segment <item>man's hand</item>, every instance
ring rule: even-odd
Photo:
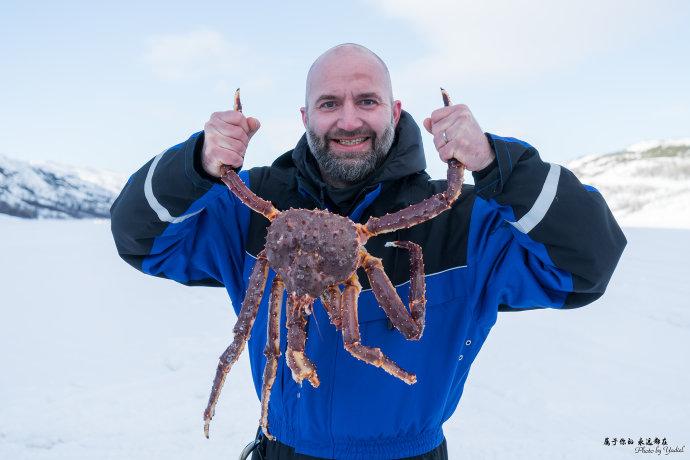
[[[240,111],[214,112],[204,127],[204,143],[202,153],[202,164],[205,171],[211,176],[220,177],[220,166],[227,165],[237,169],[242,166],[247,147],[250,140],[260,127],[259,121],[251,117],[245,117]]]
[[[433,135],[434,144],[442,160],[446,162],[453,157],[465,165],[466,169],[470,171],[479,171],[491,164],[495,157],[494,153],[485,135],[467,106],[461,104],[457,104],[435,110],[430,117],[425,119],[423,123],[427,131]]]

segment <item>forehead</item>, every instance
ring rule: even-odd
[[[308,77],[307,94],[308,101],[312,101],[324,94],[340,95],[344,96],[351,93],[373,92],[383,96],[390,92],[384,68],[375,58],[361,54],[347,54],[339,55],[335,54],[325,57],[312,68]]]

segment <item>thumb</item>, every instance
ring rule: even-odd
[[[425,120],[424,118],[423,124],[425,128],[429,133],[433,134],[432,131],[432,125],[431,120],[430,118],[426,118]]]
[[[261,125],[258,119],[252,117],[248,117],[247,119],[247,123],[250,131],[250,137],[254,135],[257,132]]]

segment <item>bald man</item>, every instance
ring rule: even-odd
[[[475,186],[464,186],[460,197],[449,210],[420,225],[371,238],[365,249],[380,260],[402,299],[408,299],[410,272],[406,254],[386,243],[409,240],[422,247],[427,301],[425,330],[419,341],[408,341],[391,325],[370,288],[368,277],[360,275],[359,322],[362,343],[379,349],[404,369],[417,375],[415,384],[408,384],[344,351],[341,331],[329,325],[329,316],[318,300],[308,312],[306,354],[318,371],[318,387],[296,384],[284,360],[280,361],[269,402],[267,429],[274,438],[258,434],[252,459],[446,459],[448,455],[442,426],[458,405],[469,370],[500,311],[522,311],[540,308],[570,309],[583,306],[602,296],[626,242],[601,195],[591,187],[583,186],[571,172],[558,165],[543,162],[534,147],[520,140],[484,133],[468,108],[461,104],[437,108],[423,123],[443,161],[456,159],[473,173]],[[249,142],[260,127],[259,121],[236,110],[213,113],[202,132],[154,157],[133,175],[112,207],[112,230],[120,256],[140,271],[187,284],[225,287],[238,315],[249,277],[264,246],[268,221],[242,204],[219,180],[222,165],[231,165],[253,192],[283,210],[291,208],[326,209],[364,224],[368,218],[395,212],[445,190],[447,183],[428,178],[419,127],[392,93],[388,68],[378,56],[361,45],[343,44],[326,51],[312,64],[306,80],[305,105],[300,110],[305,132],[295,148],[278,157],[271,166],[241,170]],[[269,294],[264,293],[248,346],[256,393],[261,397]],[[285,351],[285,312],[282,308],[280,350]],[[270,286],[275,273],[271,271],[266,286]]]

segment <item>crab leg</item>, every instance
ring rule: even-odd
[[[221,179],[226,185],[237,197],[241,201],[250,208],[263,215],[267,218],[272,221],[280,212],[273,206],[271,202],[261,198],[251,191],[242,181],[237,174],[231,167],[225,165],[221,167]]]
[[[422,335],[424,327],[424,309],[417,309],[417,315],[422,315],[416,319],[410,315],[385,272],[380,258],[373,257],[362,248],[360,254],[361,260],[361,265],[364,269],[369,279],[372,290],[379,304],[396,328],[409,340],[419,340]]]
[[[284,283],[278,274],[274,279],[271,289],[269,304],[269,312],[267,330],[267,340],[264,353],[267,359],[264,370],[261,398],[262,409],[260,422],[264,435],[270,440],[275,440],[268,430],[268,407],[270,399],[272,387],[275,381],[277,371],[278,359],[281,355],[280,350],[280,323],[281,307],[284,289]]]
[[[436,194],[418,203],[409,206],[397,212],[379,217],[371,217],[365,225],[357,224],[360,243],[365,243],[369,237],[411,227],[435,217],[451,207],[460,194],[460,190],[464,179],[464,168],[458,162],[456,166],[449,164],[447,175],[447,190],[441,193]]]
[[[289,294],[287,304],[287,329],[288,329],[286,358],[288,366],[292,372],[292,376],[294,381],[301,384],[302,380],[307,379],[315,389],[320,384],[314,364],[305,356],[306,334],[306,327],[307,321],[305,315],[305,310],[311,311],[314,300],[308,294],[298,295],[294,292]]]
[[[342,319],[341,306],[342,295],[338,286],[333,285],[328,287],[320,297],[322,303],[327,311],[330,321],[337,329],[341,329]]]
[[[462,185],[462,180],[459,184],[457,189],[453,188],[458,182],[451,182],[450,177],[448,179],[448,188],[447,192],[450,197],[455,196],[456,199],[460,194],[461,190],[460,189]],[[464,165],[454,158],[451,158],[448,162],[449,170],[451,168],[460,170],[460,174],[464,179],[464,172],[465,168]],[[440,87],[443,103],[446,108],[451,105],[450,97],[446,90]],[[239,92],[237,96],[239,98]]]
[[[242,352],[249,337],[259,306],[265,287],[268,271],[268,263],[264,249],[259,254],[248,282],[248,288],[236,323],[233,329],[234,337],[231,344],[220,357],[208,404],[204,414],[204,432],[207,439],[209,436],[209,428],[210,422],[215,412],[215,407],[218,401],[227,374]]]
[[[408,384],[412,384],[416,382],[416,376],[407,372],[401,368],[393,361],[382,353],[380,348],[369,347],[361,344],[361,339],[358,320],[357,300],[361,287],[355,271],[346,282],[343,294],[343,306],[342,329],[344,346],[352,356],[376,367],[379,367]]]
[[[252,192],[242,181],[233,169],[233,168],[227,165],[224,165],[220,167],[221,173],[221,179],[232,192],[247,206],[257,212],[263,215],[272,221],[280,212],[273,206],[271,202],[262,199]],[[242,106],[240,98],[240,91],[238,87],[235,93],[234,100],[234,111],[242,112]]]
[[[384,244],[387,247],[395,247],[409,250],[410,256],[410,287],[409,300],[410,312],[413,320],[417,323],[424,325],[425,319],[426,304],[425,293],[425,280],[422,248],[417,244],[410,241],[395,241]]]
[[[408,228],[431,219],[450,208],[460,195],[462,185],[464,181],[464,165],[455,159],[450,159],[448,163],[447,178],[447,187],[446,191],[434,195],[420,202],[405,208],[397,212],[379,217],[371,217],[364,226],[357,224],[358,238],[363,245],[371,237],[375,235]],[[442,98],[445,107],[451,105],[450,99],[447,92],[441,87]]]

